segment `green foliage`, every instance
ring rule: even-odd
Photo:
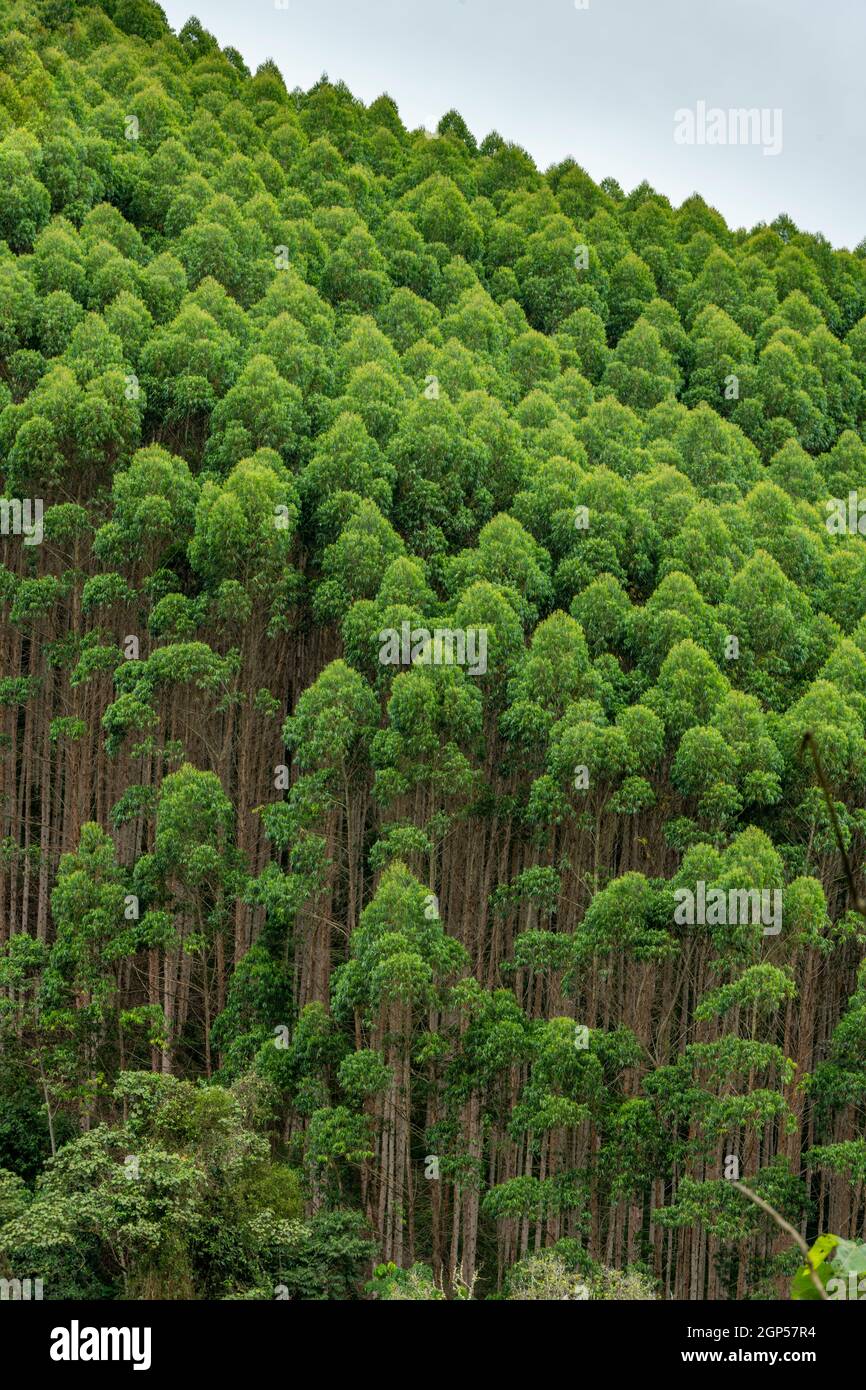
[[[730,1157],[757,1194],[814,1239],[832,1210],[851,1228],[816,1248],[822,1281],[861,1271],[866,1029],[860,887],[866,839],[866,561],[856,496],[866,488],[866,260],[789,221],[735,231],[696,193],[677,208],[645,182],[630,192],[567,159],[545,171],[495,131],[479,140],[454,109],[430,131],[407,131],[390,96],[366,104],[325,76],[305,93],[269,59],[255,73],[193,18],[176,34],[153,0],[43,0],[6,6],[0,19],[0,651],[0,1269],[44,1277],[51,1298],[527,1299],[732,1297],[813,1296],[763,1212],[726,1180]],[[681,897],[780,901],[779,914],[683,922],[674,915]]]

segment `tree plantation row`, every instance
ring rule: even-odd
[[[735,230],[696,193],[677,208],[647,184],[595,183],[572,158],[541,172],[522,148],[493,131],[479,142],[454,110],[432,131],[408,130],[388,95],[366,106],[332,80],[292,91],[272,61],[255,71],[192,19],[175,35],[152,0],[10,0],[0,20],[0,1279],[39,1281],[44,1299],[767,1299],[815,1294],[792,1236],[837,1239],[834,1275],[860,1267],[866,1224],[866,924],[857,909],[866,825],[866,547],[858,521],[866,490],[866,245],[841,251],[789,220]]]

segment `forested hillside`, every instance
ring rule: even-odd
[[[771,226],[734,230],[697,194],[677,208],[646,183],[629,193],[568,160],[546,171],[495,131],[478,142],[454,110],[433,131],[407,130],[388,95],[366,106],[326,76],[306,94],[271,62],[254,73],[192,18],[176,36],[152,0],[12,0],[0,14],[0,1160],[0,1276],[43,1279],[45,1298],[776,1298],[803,1260],[774,1219],[731,1184],[740,1178],[804,1235],[866,1236],[866,935],[834,836],[833,808],[859,884],[866,830],[866,434],[866,248],[839,251],[780,216]],[[809,733],[831,792],[821,793]]]

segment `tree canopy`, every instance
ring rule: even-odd
[[[696,194],[678,208],[655,189],[594,182],[573,159],[545,171],[497,132],[476,136],[454,109],[432,130],[408,130],[389,95],[366,105],[326,76],[305,93],[267,62],[254,73],[193,18],[176,35],[153,0],[9,0],[0,29],[0,1278],[42,1277],[49,1298],[392,1299],[573,1297],[703,1299],[775,1297],[803,1261],[769,1216],[730,1186],[739,1178],[803,1234],[863,1239],[866,1094],[864,931],[840,858],[838,836],[862,885],[866,768],[866,313],[866,258],[779,220],[736,230]],[[808,733],[825,772],[826,797],[803,745]]]

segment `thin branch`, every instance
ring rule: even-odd
[[[810,1277],[821,1299],[829,1302],[829,1297],[817,1274],[805,1241],[800,1235],[772,1206],[743,1183],[737,1180],[731,1180],[731,1185],[748,1198],[772,1218],[796,1243],[803,1253],[809,1271]]]

